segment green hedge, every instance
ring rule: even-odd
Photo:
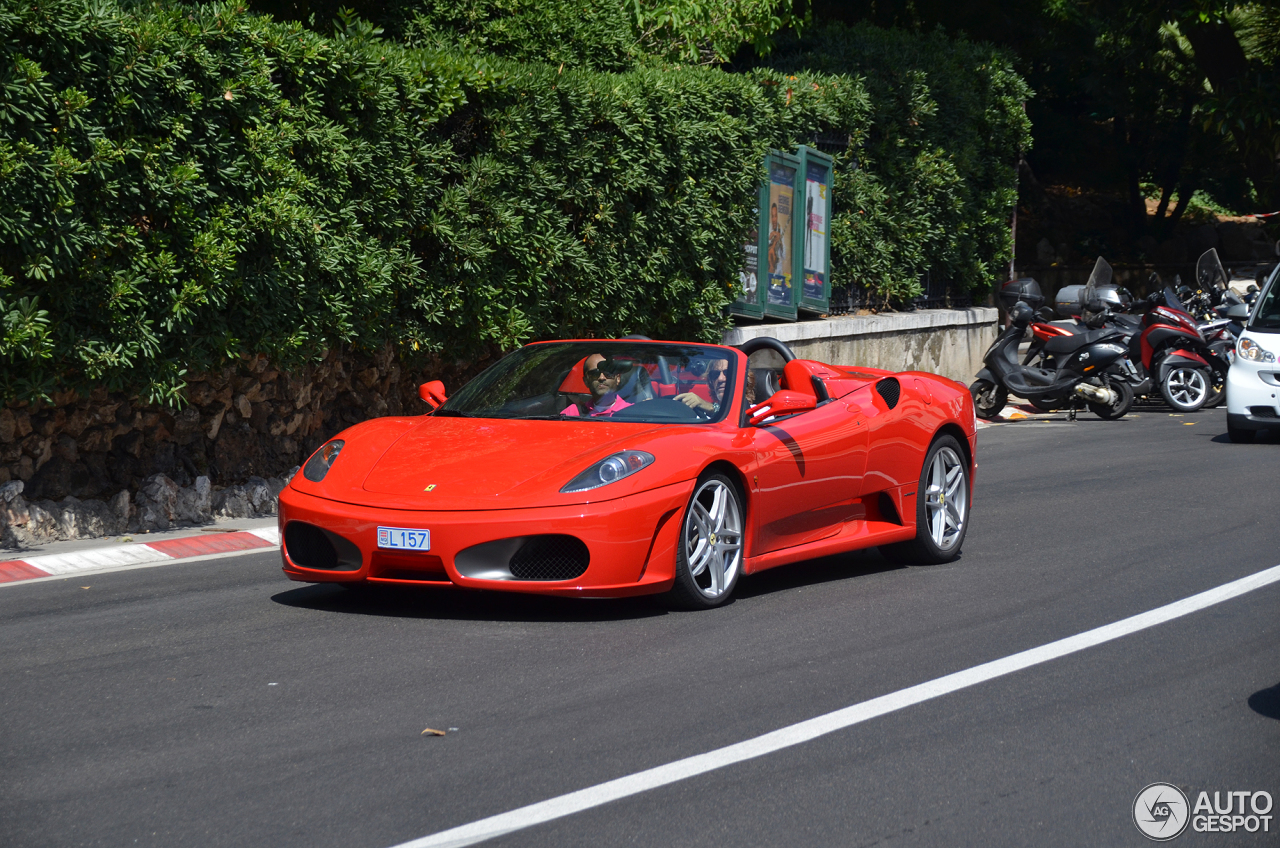
[[[909,296],[922,269],[945,269],[964,285],[985,285],[1009,248],[1000,227],[1012,198],[1014,157],[1026,134],[1015,79],[1004,66],[955,71],[982,49],[940,63],[933,45],[882,37],[879,61],[902,63],[901,71],[860,76],[795,70],[850,39],[800,44],[776,66],[735,73],[696,67],[646,67],[618,74],[492,57],[446,45],[412,48],[382,39],[356,20],[331,39],[227,5],[205,7],[121,6],[106,0],[30,0],[0,5],[0,390],[8,398],[103,384],[162,401],[179,401],[184,372],[202,371],[242,352],[263,352],[287,366],[341,342],[371,348],[392,340],[407,358],[430,355],[459,359],[537,338],[645,333],[655,337],[714,339],[726,323],[765,149],[805,143],[815,131],[851,140],[837,173],[833,280],[866,283],[882,299]],[[859,49],[875,47],[875,32],[863,32]],[[937,73],[957,75],[951,91]]]

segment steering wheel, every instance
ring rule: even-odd
[[[737,347],[748,356],[760,350],[772,350],[780,355],[784,362],[789,362],[797,358],[787,345],[779,340],[771,337],[756,337],[747,340]]]

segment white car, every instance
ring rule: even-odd
[[[1232,442],[1252,442],[1258,430],[1280,428],[1280,338],[1280,264],[1265,283],[1236,346],[1234,358],[1229,370],[1227,380],[1228,435]]]

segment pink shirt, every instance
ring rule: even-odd
[[[619,396],[615,396],[614,401],[611,405],[606,408],[597,410],[594,409],[589,413],[591,417],[609,416],[633,404],[625,401]],[[582,414],[576,404],[572,404],[560,413],[561,415],[576,416]]]

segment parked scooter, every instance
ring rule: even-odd
[[[1009,310],[1010,324],[995,340],[984,356],[984,366],[970,388],[977,416],[988,420],[997,417],[1011,393],[1040,404],[1070,407],[1072,419],[1078,404],[1086,405],[1095,414],[1104,419],[1120,418],[1133,404],[1133,393],[1125,382],[1108,373],[1108,368],[1126,354],[1123,334],[1113,329],[1100,329],[1055,339],[1051,342],[1058,364],[1053,368],[1042,368],[1018,363],[1018,345],[1035,315],[1025,302],[1018,302]]]

